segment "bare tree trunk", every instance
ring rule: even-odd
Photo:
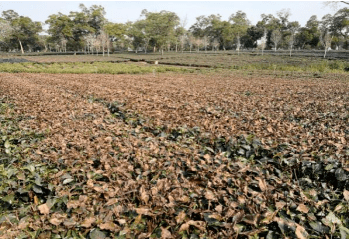
[[[163,49],[164,48],[161,48],[161,54],[162,56],[164,52]]]
[[[206,40],[206,36],[204,36],[204,41],[205,49],[205,53],[207,53],[207,47]]]
[[[107,50],[108,58],[110,56],[110,52],[109,47],[108,45]]]
[[[24,54],[24,52],[22,44],[20,40],[18,39],[21,49],[22,54]]]
[[[177,51],[177,42],[176,44],[176,53]]]
[[[324,58],[326,57],[327,49],[327,47],[325,47]]]

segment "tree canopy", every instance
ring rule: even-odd
[[[311,16],[304,26],[300,25],[298,21],[290,21],[291,13],[289,9],[282,9],[274,14],[263,14],[254,26],[243,11],[232,13],[227,19],[223,19],[221,15],[215,14],[198,16],[195,23],[186,29],[176,13],[168,11],[151,12],[147,10],[142,11],[138,20],[133,22],[121,23],[110,22],[106,17],[106,11],[102,5],[94,5],[87,7],[83,4],[79,4],[79,11],[72,11],[68,14],[58,13],[50,15],[46,21],[48,37],[38,37],[43,31],[42,24],[11,10],[2,11],[0,22],[0,44],[1,50],[21,49],[22,52],[36,50],[77,51],[86,49],[98,52],[100,48],[106,46],[108,50],[125,49],[142,50],[146,52],[151,49],[160,51],[169,50],[187,49],[191,50],[193,46],[198,50],[202,49],[223,50],[229,49],[254,48],[260,43],[262,38],[266,40],[265,45],[266,49],[275,49],[280,48],[289,49],[291,44],[292,48],[309,49],[323,49],[325,45],[321,43],[327,33],[330,47],[349,49],[349,8],[345,7],[337,10],[335,14],[327,14],[319,20],[316,15]],[[347,1],[336,2],[336,6],[344,6],[349,5]]]

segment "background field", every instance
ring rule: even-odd
[[[291,57],[284,53],[280,52],[275,54],[271,51],[263,55],[259,52],[244,52],[239,55],[234,51],[222,52],[177,53],[171,52],[164,55],[152,53],[148,54],[122,53],[113,54],[104,57],[100,54],[98,55],[46,55],[24,56],[16,56],[12,55],[6,56],[2,55],[2,60],[20,59],[32,62],[50,64],[59,62],[63,63],[82,62],[80,63],[109,62],[113,63],[126,62],[131,63],[135,62],[147,64],[152,64],[156,61],[161,65],[179,66],[217,69],[240,70],[257,70],[280,71],[305,72],[334,72],[338,73],[343,72],[349,72],[348,52],[334,52],[332,57],[328,59],[324,59],[320,57],[321,51],[308,52],[304,51],[297,53]],[[3,66],[1,71],[6,71]]]

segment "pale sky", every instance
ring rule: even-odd
[[[317,15],[319,20],[326,14],[337,12],[329,7],[325,7],[322,1],[0,1],[0,12],[12,9],[21,15],[30,17],[34,21],[39,21],[43,22],[47,19],[49,15],[59,13],[67,14],[71,11],[80,11],[79,4],[82,3],[87,7],[95,4],[104,6],[106,13],[106,17],[110,22],[124,23],[128,21],[134,21],[138,20],[143,9],[153,12],[164,10],[175,12],[182,19],[187,18],[187,22],[186,29],[196,22],[196,17],[203,15],[220,14],[223,20],[228,20],[230,15],[240,10],[246,13],[248,18],[252,24],[256,24],[261,18],[261,14],[276,14],[277,11],[284,9],[290,9],[291,14],[290,21],[298,21],[303,27],[312,15]],[[347,7],[343,4],[339,4],[340,8]]]

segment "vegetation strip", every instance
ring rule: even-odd
[[[64,73],[87,74],[91,73],[102,74],[141,74],[148,73],[171,72],[180,72],[184,73],[187,72],[191,73],[195,71],[192,69],[188,69],[175,67],[157,66],[140,66],[131,64],[106,62],[98,62],[86,63],[80,62],[78,63],[19,63],[21,64],[13,63],[4,63],[0,64],[0,72],[19,73],[57,73],[55,74]]]

